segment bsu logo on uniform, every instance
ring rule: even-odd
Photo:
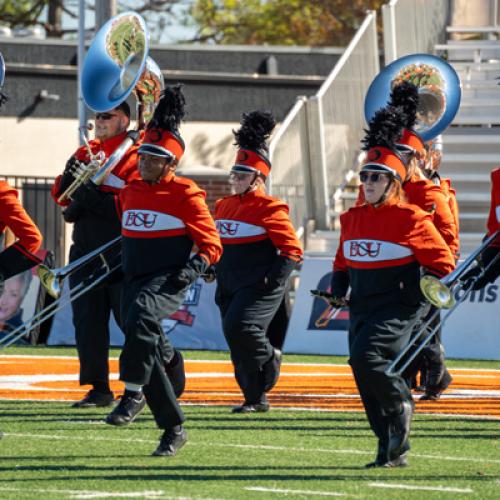
[[[143,227],[147,229],[152,228],[155,223],[158,215],[146,212],[142,212],[128,211],[125,223],[125,227],[136,227],[138,228]]]
[[[352,241],[350,242],[349,255],[351,257],[367,257],[374,258],[378,256],[380,252],[381,246],[381,242],[364,241],[366,242]]]
[[[238,223],[227,221],[222,221],[218,220],[217,222],[216,220],[216,226],[218,231],[221,236],[225,235],[232,236],[236,235],[237,232],[240,224]]]

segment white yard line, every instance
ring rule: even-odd
[[[203,498],[203,500],[212,500],[207,497],[192,497],[167,495],[164,490],[150,490],[131,492],[96,491],[86,490],[52,489],[32,489],[26,488],[0,487],[0,492],[20,492],[21,494],[32,493],[45,494],[45,493],[65,495],[72,499],[116,498],[137,498],[156,499],[160,498],[164,499],[181,500],[192,500],[195,498]]]
[[[367,485],[371,487],[382,488],[399,489],[408,490],[431,491],[453,493],[473,493],[473,490],[470,488],[460,488],[450,487],[434,486],[436,487],[428,486],[416,486],[403,484],[383,483],[374,482]]]
[[[277,488],[257,487],[244,487],[244,490],[250,491],[272,493],[279,493],[301,495],[329,496],[333,496],[337,497],[342,496],[354,496],[345,493],[335,492],[327,492],[315,490],[303,490],[281,489]]]
[[[192,443],[188,442],[188,446],[207,446],[214,447],[248,449],[271,451],[277,451],[323,453],[341,454],[362,455],[373,455],[373,451],[369,451],[349,449],[299,448],[293,447],[266,445],[254,445],[240,444]],[[485,463],[500,464],[500,459],[494,459],[470,457],[432,455],[412,453],[410,457],[436,460],[441,461],[461,461],[479,463]],[[88,442],[89,436],[82,437],[20,433],[13,433],[5,432],[3,437],[19,437],[33,439],[40,439],[70,441],[84,441]],[[125,439],[123,438],[104,438],[96,436],[92,436],[92,441],[128,442],[157,443],[157,440],[134,438]]]

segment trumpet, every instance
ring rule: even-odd
[[[87,133],[95,127],[89,122],[86,126],[79,127],[79,131],[87,150],[88,156],[90,160],[88,164],[77,160],[71,172],[74,178],[74,180],[62,194],[58,198],[58,203],[71,199],[75,191],[82,185],[94,177],[101,167],[105,159],[105,155],[103,151],[99,151],[97,154],[93,154],[88,140]]]
[[[348,306],[347,301],[343,299],[344,304],[340,306],[336,306],[331,304],[330,300],[333,296],[329,293],[324,291],[318,290],[311,290],[310,292],[312,296],[323,299],[328,305],[327,307],[315,321],[315,326],[318,328],[323,328],[327,327],[329,322],[337,318],[341,311],[343,307]]]
[[[423,324],[421,324],[429,308],[425,308],[425,314],[419,314],[410,327],[416,331],[412,336],[409,343],[401,350],[384,372],[388,375],[401,375],[416,358],[451,315],[468,297],[477,281],[494,265],[500,257],[500,253],[483,268],[479,274],[468,283],[463,283],[462,278],[471,266],[500,233],[498,230],[488,238],[459,266],[452,272],[440,280],[431,276],[423,276],[420,283],[422,292],[429,302],[438,308]],[[434,328],[428,329],[440,315],[442,309],[448,309],[448,311]],[[463,292],[458,300],[454,298],[459,292]],[[411,350],[412,354],[408,355]]]
[[[46,287],[46,282],[59,293],[53,294],[50,288],[46,289],[51,296],[56,297],[55,301],[34,315],[29,319],[12,331],[0,339],[0,350],[4,349],[27,335],[32,330],[55,315],[59,311],[81,296],[88,292],[107,279],[110,275],[119,270],[121,266],[121,262],[109,262],[103,253],[118,243],[121,238],[120,236],[92,252],[75,261],[64,268],[51,270],[43,266],[44,270],[39,272],[42,281],[42,285]],[[89,263],[93,258],[100,258],[102,262],[101,266],[87,278],[83,280],[71,289],[68,295],[61,295],[61,281],[65,278],[84,265]],[[47,279],[42,280],[42,275]]]

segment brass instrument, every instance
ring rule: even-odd
[[[70,185],[58,198],[59,203],[72,198],[73,193],[83,184],[89,181],[97,172],[105,160],[105,155],[103,151],[100,151],[94,155],[91,149],[86,132],[93,129],[95,127],[90,123],[85,126],[79,128],[82,139],[87,149],[88,156],[90,160],[89,163],[82,162],[77,160],[71,172],[75,180]]]
[[[56,300],[0,339],[0,350],[4,349],[18,340],[24,337],[33,329],[52,317],[59,311],[81,296],[88,292],[107,279],[113,273],[121,267],[121,263],[108,262],[105,252],[120,242],[121,237],[118,237],[74,262],[63,268],[52,270],[44,266],[40,266],[39,275],[43,285],[48,287],[48,292],[57,299]],[[102,265],[90,276],[72,288],[67,296],[60,295],[62,287],[61,281],[90,261],[97,258],[102,261]],[[50,293],[52,289],[55,293]]]
[[[139,14],[129,11],[118,15],[109,20],[99,31],[89,49],[83,65],[81,81],[82,96],[87,106],[97,112],[105,112],[115,108],[133,94],[137,100],[137,129],[129,132],[124,140],[107,160],[97,158],[89,152],[91,161],[88,167],[77,168],[74,181],[58,201],[69,199],[79,186],[90,180],[100,186],[129,149],[139,138],[139,133],[152,117],[164,85],[164,81],[160,68],[148,55],[149,49],[149,34],[144,20]],[[89,147],[85,137],[84,143]]]
[[[54,269],[51,269],[44,265],[39,265],[37,273],[42,284],[49,294],[56,299],[60,297],[62,290],[62,282],[74,272],[86,265],[96,257],[100,258],[105,269],[109,271],[109,266],[105,257],[105,252],[121,242],[121,236],[119,236],[91,252],[63,267]]]
[[[365,98],[364,109],[366,122],[369,122],[376,112],[389,104],[391,92],[394,86],[404,81],[408,81],[416,85],[419,95],[419,101],[417,109],[417,122],[414,129],[422,138],[426,142],[439,135],[453,120],[460,106],[461,94],[461,84],[458,75],[452,66],[441,58],[430,54],[411,54],[395,60],[383,69],[375,78],[370,85]]]
[[[327,292],[319,290],[311,290],[310,293],[315,297],[323,299],[328,305],[323,311],[319,317],[315,321],[315,326],[318,328],[323,328],[327,327],[329,322],[337,318],[341,311],[343,307],[346,307],[348,304],[346,299],[344,299],[344,305],[339,307],[337,307],[331,304],[329,299],[333,296]]]
[[[475,282],[483,276],[497,261],[500,257],[500,253],[483,269],[477,277],[471,279],[471,283],[464,283],[462,279],[471,266],[497,237],[500,231],[496,231],[481,244],[464,262],[448,275],[441,279],[430,276],[424,276],[420,282],[422,292],[429,302],[437,307],[437,311],[421,325],[413,335],[410,341],[398,354],[384,372],[388,375],[401,375],[415,359],[459,305],[465,301],[471,292]],[[434,328],[427,330],[440,315],[442,309],[449,309],[446,314]],[[415,320],[413,328],[420,324],[425,315],[425,314]],[[455,296],[462,292],[460,298],[456,301]],[[404,362],[400,365],[404,357]]]

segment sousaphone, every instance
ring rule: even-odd
[[[137,130],[129,132],[126,138],[103,164],[93,160],[88,164],[78,165],[74,175],[76,179],[59,198],[59,201],[69,198],[79,185],[89,180],[98,185],[102,183],[132,145],[138,140],[139,130],[143,129],[152,117],[164,85],[164,81],[160,68],[148,55],[149,49],[149,34],[144,19],[137,13],[130,11],[118,15],[109,20],[98,32],[89,49],[83,64],[81,79],[81,92],[86,105],[95,112],[104,112],[114,109],[133,94],[137,101]]]
[[[425,142],[432,140],[446,129],[454,118],[459,108],[461,97],[461,82],[455,70],[445,61],[439,57],[427,54],[413,54],[401,58],[394,61],[382,70],[371,83],[365,98],[365,118],[368,123],[376,112],[389,104],[391,91],[395,86],[404,81],[412,83],[418,88],[419,96],[419,102],[417,112],[417,121],[415,129]]]

